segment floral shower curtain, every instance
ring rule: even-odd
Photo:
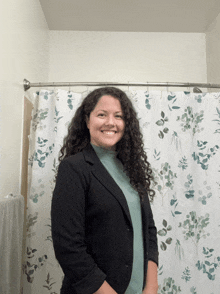
[[[159,258],[158,276],[159,280],[159,294],[177,293],[190,294],[218,294],[220,290],[220,196],[220,93],[206,93],[196,94],[188,92],[175,92],[147,91],[140,90],[127,92],[131,99],[139,117],[144,139],[146,151],[153,170],[155,181],[153,187],[157,193],[152,208],[158,232]],[[51,199],[55,181],[55,175],[58,165],[58,154],[69,123],[76,109],[82,101],[83,94],[62,90],[49,91],[43,90],[36,93],[32,116],[29,155],[29,174],[27,224],[26,256],[23,266],[23,294],[59,294],[63,273],[55,258],[52,246],[50,216]]]

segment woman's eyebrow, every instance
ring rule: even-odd
[[[108,112],[107,110],[98,109],[97,112],[99,111]],[[122,111],[117,111],[114,113],[122,113]]]

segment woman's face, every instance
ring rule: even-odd
[[[119,100],[109,95],[103,95],[100,99],[91,113],[87,121],[87,126],[90,132],[91,143],[97,146],[112,150],[115,150],[116,143],[120,141],[124,133],[125,125],[123,117],[123,114]]]

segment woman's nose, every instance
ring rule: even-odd
[[[106,123],[109,125],[115,125],[115,120],[114,116],[109,115],[107,118]]]

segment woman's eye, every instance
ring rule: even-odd
[[[104,115],[105,114],[101,113],[97,115],[100,117],[103,117]]]
[[[123,118],[122,115],[116,115],[116,118],[118,118],[122,119]]]

